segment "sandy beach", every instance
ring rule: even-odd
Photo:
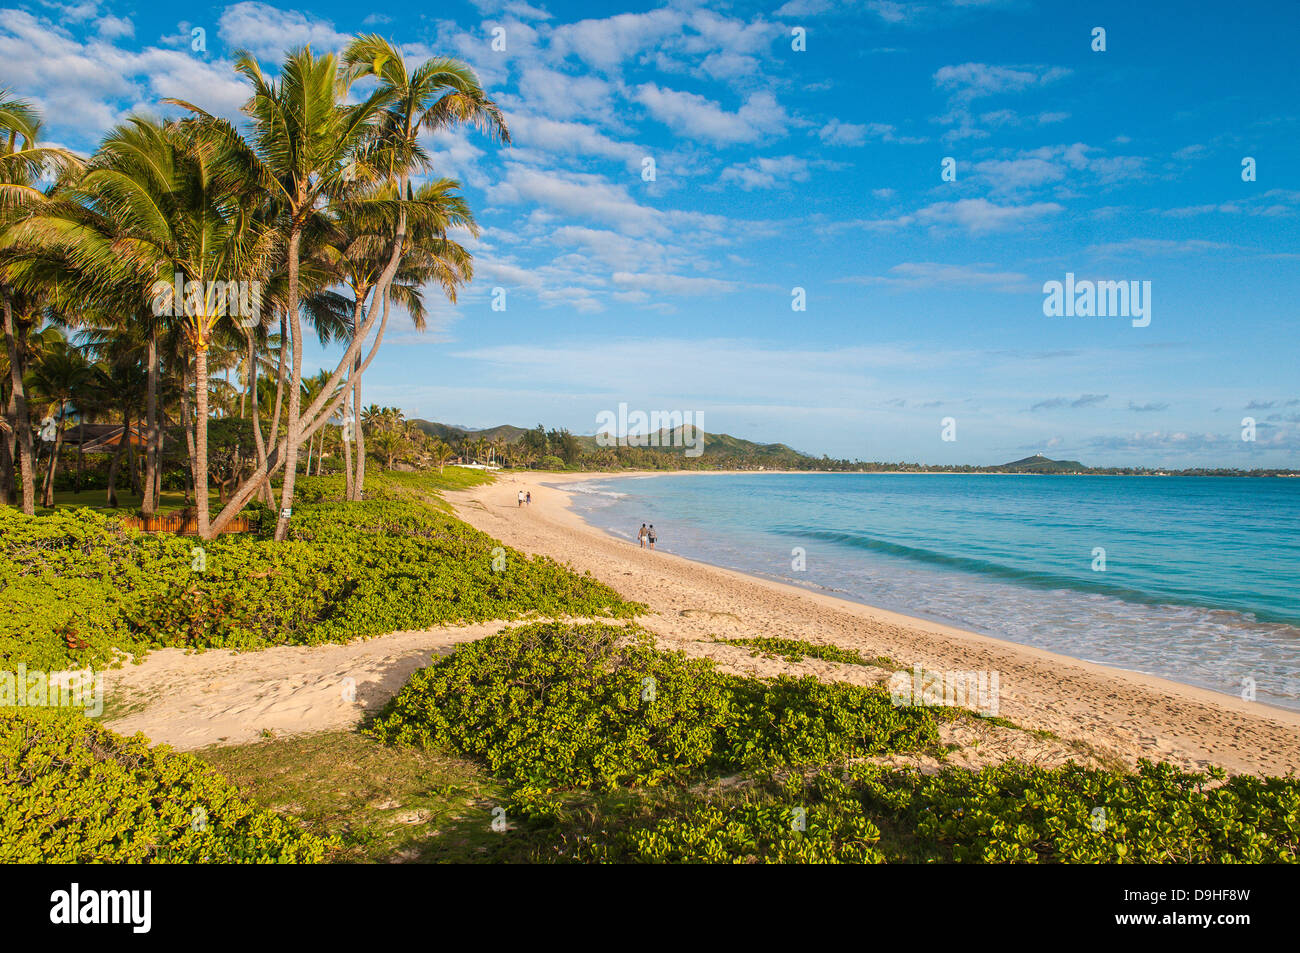
[[[640,620],[665,647],[716,660],[726,670],[762,675],[793,674],[863,683],[886,683],[892,670],[807,659],[795,663],[717,641],[723,639],[775,637],[833,644],[910,669],[998,672],[1000,716],[1029,731],[1016,731],[974,717],[944,727],[944,742],[958,746],[948,761],[973,767],[1013,757],[1050,767],[1071,758],[1098,765],[1132,764],[1144,756],[1195,769],[1217,764],[1235,772],[1283,774],[1300,769],[1300,714],[1137,673],[1113,669],[852,602],[815,591],[703,564],[661,551],[651,552],[590,526],[571,510],[565,484],[597,478],[599,474],[503,473],[490,485],[445,495],[461,519],[524,552],[544,554],[590,574],[652,610]],[[344,645],[274,648],[252,653],[155,651],[142,663],[107,673],[108,727],[188,749],[348,727],[392,697],[412,671],[465,642],[500,630],[502,622],[391,634]],[[532,493],[533,504],[521,509],[515,501],[520,490]],[[707,474],[678,474],[675,479],[702,479]],[[900,759],[932,768],[926,758]]]

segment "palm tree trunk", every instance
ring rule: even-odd
[[[248,332],[248,347],[250,406],[257,462],[259,467],[266,465],[266,444],[261,430],[260,411],[257,386],[258,380],[258,372],[254,338],[251,328]],[[268,506],[272,502],[269,490],[269,480],[262,485],[261,494],[263,500]]]
[[[195,398],[196,399],[194,457],[195,497],[198,536],[202,539],[209,539],[208,475],[208,445],[207,436],[208,414],[208,371],[207,362],[208,340],[200,339],[197,343],[195,355]]]
[[[0,447],[0,502],[9,505],[13,505],[16,499],[16,488],[14,482],[14,463],[15,441],[12,426],[13,415],[11,400],[6,408],[6,421],[7,425]]]
[[[74,494],[79,495],[82,487],[84,472],[84,455],[83,451],[84,441],[84,418],[78,425],[77,464],[76,475],[74,483]]]
[[[294,225],[288,243],[288,298],[286,306],[287,316],[292,329],[292,375],[288,385],[288,406],[286,454],[281,493],[280,511],[274,535],[275,541],[283,541],[287,536],[297,472],[297,462],[300,434],[301,366],[302,354],[300,317],[298,312],[299,253],[301,237],[300,227]]]
[[[65,404],[60,400],[59,411],[56,434],[43,495],[42,507],[53,507],[54,481],[64,436]]]
[[[152,516],[157,508],[156,488],[157,484],[157,471],[159,463],[158,442],[157,398],[158,380],[158,359],[157,334],[155,330],[150,333],[147,352],[147,391],[145,412],[146,420],[145,475],[141,506],[141,514],[146,517]]]
[[[129,403],[123,410],[123,425],[122,438],[119,442],[110,465],[107,492],[107,506],[115,508],[119,505],[116,490],[116,482],[125,445],[126,434],[130,432],[131,422]]]
[[[10,290],[6,288],[3,293],[4,330],[11,377],[11,400],[15,407],[14,420],[15,435],[20,457],[20,472],[22,501],[21,507],[24,514],[33,515],[35,510],[34,461],[33,437],[20,360],[20,342],[16,333]]]
[[[185,436],[187,456],[187,476],[184,493],[187,506],[193,503],[193,492],[195,472],[194,462],[196,455],[196,449],[194,439],[194,431],[191,424],[190,404],[188,398],[189,379],[188,369],[183,369],[181,376],[181,388],[182,394],[180,402],[181,418],[181,429]]]
[[[351,443],[346,432],[347,428],[347,403],[345,399],[343,411],[344,420],[340,428],[340,439],[344,460],[345,480],[346,488],[345,499],[352,500],[353,496],[353,480],[354,476],[352,466]]]
[[[363,498],[365,471],[365,459],[366,455],[364,433],[361,423],[362,401],[362,383],[360,370],[361,354],[358,352],[353,371],[355,382],[353,386],[354,424],[354,435],[356,439],[356,468],[352,486],[352,494],[350,499],[359,501]],[[358,331],[358,327],[354,324],[354,336]],[[354,311],[354,323],[357,317]]]
[[[288,344],[289,338],[285,315],[280,313],[280,345],[275,399],[269,438],[272,445],[278,444],[279,439],[280,418],[288,363]],[[264,499],[268,505],[273,505],[273,496],[269,472],[263,486]]]
[[[143,497],[143,488],[139,471],[139,462],[133,434],[129,432],[123,436],[128,441],[127,452],[128,469],[130,476],[130,487],[131,491]]]

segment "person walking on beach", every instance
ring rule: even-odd
[[[517,498],[517,506],[521,508],[524,504],[525,497],[525,493],[523,490],[519,490]]]
[[[638,538],[641,548],[645,548],[646,544],[647,528],[646,524],[643,522],[638,534]]]
[[[525,496],[525,501],[526,505],[531,505],[531,491],[528,491]]]
[[[653,551],[654,550],[657,537],[653,524],[650,524],[647,533],[648,548]]]

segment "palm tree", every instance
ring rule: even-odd
[[[162,125],[135,117],[108,134],[80,181],[64,190],[69,200],[50,213],[31,219],[26,235],[65,259],[77,275],[80,288],[88,295],[120,295],[122,288],[134,288],[141,301],[151,300],[151,311],[183,342],[193,359],[194,425],[190,435],[199,535],[210,537],[207,488],[207,425],[209,414],[209,353],[217,339],[218,326],[233,319],[219,290],[226,281],[263,271],[274,233],[243,212],[256,198],[252,183],[230,174],[219,142],[192,123]],[[180,299],[175,295],[178,281],[185,283]]]
[[[77,349],[63,342],[60,346],[47,351],[29,372],[33,393],[48,403],[47,418],[53,425],[53,446],[45,479],[41,505],[48,508],[53,505],[54,480],[64,436],[66,415],[69,402],[92,380],[92,370],[85,358]]]
[[[377,33],[356,37],[344,53],[343,61],[354,79],[366,76],[375,78],[386,100],[382,123],[382,134],[376,145],[375,160],[389,186],[401,198],[428,199],[410,191],[410,173],[430,168],[429,157],[419,142],[420,134],[469,123],[505,143],[511,142],[509,132],[499,107],[485,93],[473,70],[463,63],[449,58],[431,58],[411,72],[400,52]],[[361,405],[361,366],[351,368],[354,407],[359,416]],[[359,444],[354,492],[359,499],[364,487],[364,452]],[[445,289],[456,287],[455,270],[446,275],[430,275]],[[389,303],[388,288],[378,295],[386,319]],[[469,255],[460,249],[459,261],[468,262]],[[449,181],[443,180],[444,195],[449,194]],[[473,225],[465,207],[464,224]],[[445,225],[435,237],[445,240]],[[416,321],[417,330],[423,330],[423,317]],[[464,281],[470,276],[462,271]]]
[[[5,232],[45,204],[47,195],[37,186],[48,168],[66,171],[77,168],[78,160],[67,150],[37,146],[41,119],[28,101],[10,97],[9,91],[0,89],[0,232]],[[34,514],[35,498],[34,442],[24,380],[25,358],[21,344],[32,324],[38,304],[36,296],[20,294],[13,286],[6,264],[6,256],[0,256],[0,305],[3,309],[4,331],[9,371],[9,405],[6,409],[7,463],[19,458],[23,513]]]
[[[302,343],[300,270],[304,232],[318,205],[351,190],[353,181],[373,178],[373,171],[365,161],[366,147],[374,138],[380,110],[388,94],[380,89],[357,105],[345,104],[346,87],[335,55],[316,56],[309,47],[290,53],[276,81],[268,80],[254,56],[244,50],[236,54],[235,68],[250,81],[254,93],[245,110],[252,119],[251,150],[230,126],[188,103],[179,103],[203,117],[209,128],[219,132],[233,146],[231,172],[241,165],[243,173],[266,188],[285,242],[286,290],[284,311],[291,331],[292,369],[288,390],[287,428],[280,515],[274,537],[282,541],[287,534],[293,498],[299,446],[304,436],[301,418]],[[399,229],[399,247],[404,229]]]
[[[435,439],[430,450],[430,456],[434,464],[438,467],[440,474],[443,472],[444,466],[456,455],[449,445],[440,439]]]

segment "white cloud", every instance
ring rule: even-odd
[[[548,172],[509,162],[505,180],[488,188],[489,199],[494,203],[516,204],[522,202],[533,202],[566,215],[609,224],[636,236],[666,230],[657,210],[638,204],[630,195],[626,187],[613,185],[599,175]]]
[[[964,199],[956,201],[936,203],[916,212],[915,220],[922,225],[961,227],[974,234],[998,231],[1027,224],[1037,220],[1063,211],[1063,207],[1055,203],[1040,202],[1023,205],[998,205],[985,199]]]
[[[1039,66],[1005,67],[970,62],[964,64],[943,67],[934,74],[934,83],[938,88],[947,90],[956,100],[967,101],[991,95],[1019,92],[1037,86],[1042,86],[1069,75],[1071,70],[1061,67],[1043,67]]]
[[[1147,256],[1172,256],[1203,253],[1228,249],[1230,245],[1212,241],[1202,240],[1129,239],[1124,241],[1093,245],[1087,249],[1088,253],[1101,257],[1123,257],[1136,255]]]
[[[247,49],[255,55],[278,62],[288,50],[309,45],[318,52],[332,52],[343,48],[350,40],[349,36],[335,30],[332,23],[297,11],[281,10],[256,0],[244,0],[224,9],[219,21],[219,36],[229,47]]]
[[[723,183],[734,183],[747,190],[774,188],[794,182],[804,182],[810,178],[810,163],[801,157],[790,155],[778,157],[760,157],[724,169],[718,180]]]
[[[1025,291],[1028,276],[1023,273],[991,270],[994,266],[987,264],[961,265],[926,262],[906,262],[892,267],[886,276],[851,276],[840,280],[841,282],[912,290],[935,288],[982,288],[1011,292]]]
[[[751,93],[737,112],[727,112],[716,102],[697,94],[663,88],[651,82],[636,88],[635,99],[643,105],[653,117],[683,135],[704,139],[717,144],[732,144],[757,141],[761,136],[783,134],[789,129],[790,119],[773,94],[766,91]]]
[[[639,168],[644,157],[653,153],[645,147],[615,140],[584,123],[559,121],[536,115],[515,113],[506,116],[512,133],[513,152],[523,149],[539,149],[549,153],[594,156],[620,162],[630,168]]]

